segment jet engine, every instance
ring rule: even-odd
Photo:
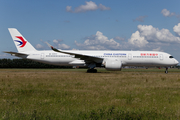
[[[122,67],[122,62],[118,59],[109,59],[104,62],[104,63],[106,70],[120,71]]]

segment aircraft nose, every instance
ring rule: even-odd
[[[176,65],[180,63],[175,59],[174,61]]]

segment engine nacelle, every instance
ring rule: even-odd
[[[119,71],[121,70],[122,66],[122,62],[118,59],[109,59],[105,61],[105,66],[106,70]]]

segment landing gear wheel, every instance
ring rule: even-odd
[[[97,73],[97,69],[89,69],[88,68],[87,73]]]
[[[92,71],[89,69],[88,68],[87,73],[90,73]]]
[[[97,73],[97,69],[94,69],[94,73]]]

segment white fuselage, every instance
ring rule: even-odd
[[[14,43],[18,51],[19,52],[4,52],[15,56],[33,60],[44,63],[49,64],[63,66],[85,66],[89,68],[86,72],[93,72],[93,73],[97,72],[97,70],[93,68],[100,66],[104,66],[107,70],[121,70],[122,66],[153,66],[162,67],[162,66],[166,67],[166,73],[169,66],[173,66],[178,64],[179,62],[169,54],[164,52],[146,51],[91,51],[73,50],[69,51],[63,50],[59,50],[55,48],[48,43],[46,41],[47,45],[53,50],[45,51],[39,51],[34,48],[21,34],[16,28],[10,28],[8,29],[10,33]]]
[[[70,51],[66,51],[68,52],[81,54],[95,57],[100,58],[102,58],[102,60],[99,59],[95,62],[103,65],[104,61],[109,60],[111,59],[116,60],[116,59],[121,61],[123,67],[124,66],[163,66],[165,67],[177,65],[179,62],[169,54],[164,52],[146,51],[86,51],[76,50],[72,50]],[[75,58],[75,55],[71,55],[62,53],[55,52],[51,50],[47,51],[40,51],[32,52],[34,51],[27,52],[27,51],[24,53],[28,54],[26,53],[30,54],[25,58],[29,59],[45,63],[50,64],[63,66],[62,65],[68,66],[66,65],[73,66],[86,66],[86,64],[84,60],[80,60],[80,58]]]

